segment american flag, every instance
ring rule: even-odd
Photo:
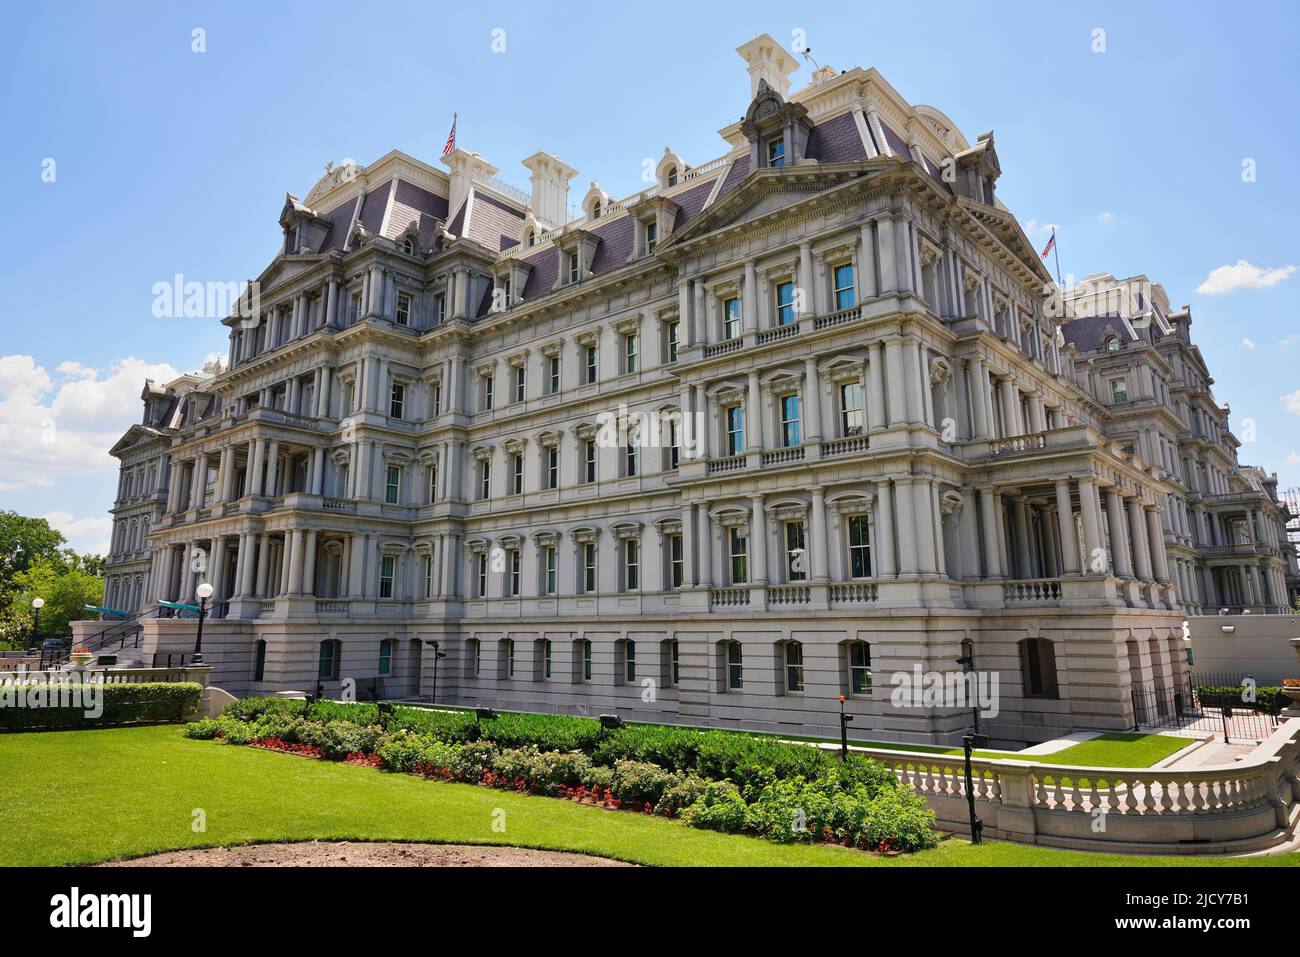
[[[457,115],[454,112],[453,117],[453,121],[450,132],[443,149],[442,156],[446,156],[455,149]]]
[[[1040,259],[1041,258],[1045,259],[1055,246],[1056,240],[1055,232],[1053,231],[1051,237],[1041,253]]]

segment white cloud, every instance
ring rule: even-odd
[[[1281,397],[1287,410],[1293,414],[1300,415],[1300,388],[1292,393]]]
[[[67,511],[53,510],[43,516],[53,528],[62,533],[74,549],[82,553],[107,554],[112,527],[112,517],[77,517]]]
[[[1245,288],[1267,288],[1273,286],[1287,278],[1295,272],[1297,267],[1293,265],[1270,268],[1256,266],[1243,259],[1232,265],[1225,265],[1214,268],[1203,282],[1197,287],[1196,292],[1208,295],[1218,295]]]
[[[1285,464],[1290,465],[1300,465],[1300,455],[1294,452],[1288,454],[1285,460]]]
[[[1256,346],[1256,343],[1248,337],[1244,337],[1241,341],[1242,346],[1249,350],[1254,350]]]
[[[1300,335],[1292,334],[1280,340],[1280,346],[1285,348],[1300,342]]]
[[[49,486],[57,476],[94,474],[115,471],[118,463],[107,452],[132,423],[139,422],[142,410],[139,396],[147,377],[164,382],[179,374],[170,365],[149,363],[130,356],[105,369],[89,368],[75,362],[63,362],[54,370],[61,378],[55,379],[29,355],[0,356],[0,473],[9,487],[0,490],[11,491],[38,486]]]
[[[1098,222],[1109,224],[1115,220],[1115,213],[1108,211],[1104,211],[1098,215]]]

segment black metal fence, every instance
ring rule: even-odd
[[[1171,685],[1162,682],[1132,685],[1135,731],[1140,727],[1168,727],[1219,733],[1229,742],[1265,738],[1278,727],[1280,712],[1287,702],[1281,694],[1266,689],[1260,691],[1251,675],[1191,672]]]

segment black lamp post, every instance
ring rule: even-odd
[[[44,599],[40,597],[35,597],[31,603],[33,610],[33,620],[32,641],[34,646],[40,648],[40,612],[45,603]]]
[[[203,624],[206,616],[207,603],[213,592],[213,586],[208,582],[203,582],[196,588],[196,595],[199,600],[198,621],[196,633],[196,642],[191,664],[203,664],[202,643]]]
[[[963,735],[965,786],[968,806],[969,822],[972,844],[977,845],[982,844],[981,837],[983,824],[976,812],[972,770],[972,752],[975,747],[984,743],[984,736],[976,734]]]
[[[438,640],[425,640],[432,647],[434,654],[433,683],[431,694],[431,704],[436,702],[436,698],[438,674],[438,661],[446,657],[446,654],[440,651],[440,645]]]
[[[839,697],[840,709],[841,749],[841,760],[846,762],[848,754],[847,727],[848,723],[853,720],[853,716],[846,713],[845,708],[846,695],[842,694]]]

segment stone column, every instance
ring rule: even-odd
[[[766,516],[763,504],[763,496],[758,495],[751,498],[751,518],[752,566],[749,577],[750,583],[764,585],[768,582],[767,550],[767,535]]]
[[[804,380],[805,390],[804,400],[805,404],[806,425],[803,437],[803,442],[813,442],[822,440],[821,399],[821,386],[817,369],[818,364],[815,355],[805,358]]]
[[[899,291],[896,245],[895,224],[892,216],[887,215],[877,220],[877,234],[879,242],[879,263],[881,286],[881,294]]]
[[[249,465],[246,478],[246,490],[248,494],[260,496],[264,494],[264,487],[263,468],[266,451],[266,439],[259,438],[250,442]]]
[[[866,398],[869,429],[873,431],[884,428],[886,423],[885,412],[885,392],[883,362],[883,347],[881,342],[877,341],[870,344],[869,350],[870,354],[868,365],[868,394]]]
[[[1159,510],[1152,505],[1146,509],[1146,524],[1148,536],[1148,544],[1153,564],[1153,570],[1156,581],[1163,583],[1168,583],[1170,579],[1168,562],[1163,531],[1161,527]]]
[[[812,580],[819,583],[828,581],[828,542],[824,493],[820,487],[814,487],[811,492],[810,534],[806,544],[811,556],[810,568]]]
[[[996,489],[986,486],[979,489],[984,558],[987,578],[1003,578],[998,540],[999,533],[995,503]]]
[[[212,541],[211,552],[205,578],[213,586],[214,590],[210,600],[214,603],[226,599],[224,567],[226,555],[224,537],[215,536]]]
[[[695,512],[693,506],[686,504],[681,510],[683,570],[683,588],[695,588],[699,582],[699,562],[696,556]],[[665,582],[669,582],[668,572],[665,568]]]
[[[1145,512],[1141,498],[1134,497],[1128,500],[1128,522],[1137,577],[1144,581],[1152,581],[1152,565],[1149,544],[1147,540],[1147,526]]]
[[[1077,481],[1084,539],[1085,565],[1082,573],[1087,574],[1097,573],[1093,566],[1094,556],[1098,550],[1104,548],[1101,520],[1101,513],[1098,493],[1092,477],[1080,477]]]
[[[971,405],[973,437],[977,439],[990,439],[992,434],[987,419],[987,411],[984,393],[988,379],[982,358],[976,357],[970,360],[969,383],[971,387],[970,401]]]
[[[1079,574],[1080,566],[1070,492],[1070,483],[1068,479],[1060,479],[1055,482],[1057,507],[1056,512],[1058,521],[1059,537],[1063,567],[1066,574]]]
[[[240,533],[237,561],[238,579],[236,597],[243,598],[251,596],[254,588],[255,560],[254,554],[255,544],[255,536],[249,532]]]
[[[317,447],[314,451],[313,455],[309,490],[315,495],[322,495],[324,487],[325,453],[324,447]]]
[[[877,561],[878,574],[883,578],[892,578],[897,576],[897,565],[895,559],[895,529],[892,486],[889,480],[882,480],[876,484],[877,500],[877,529],[879,533],[875,549]]]
[[[908,422],[913,424],[923,422],[925,414],[921,374],[920,343],[914,339],[908,339],[902,345],[903,378],[905,389],[906,417]]]
[[[1003,415],[1007,437],[1020,435],[1024,433],[1020,420],[1019,392],[1012,378],[1008,377],[999,381],[1002,392]]]
[[[713,528],[707,504],[701,503],[696,505],[696,529],[698,534],[699,578],[700,587],[709,588],[713,583]]]
[[[1028,531],[1028,498],[1022,494],[1018,494],[1013,497],[1013,510],[1012,510],[1016,552],[1013,563],[1014,573],[1021,578],[1030,578],[1030,559],[1031,555]]]
[[[884,349],[887,367],[888,419],[889,427],[905,424],[908,411],[904,392],[906,376],[903,366],[901,340],[894,338],[885,343]]]
[[[811,252],[811,244],[808,240],[799,244],[799,250],[797,288],[803,307],[798,313],[800,317],[813,315],[815,311],[815,280]]]
[[[917,513],[912,477],[894,479],[899,522],[904,533],[897,536],[899,559],[899,573],[903,575],[914,575],[919,571],[918,562],[918,543],[915,530],[917,524],[916,511]]]
[[[978,520],[975,490],[968,487],[961,490],[963,501],[959,514],[960,550],[958,555],[960,568],[960,577],[964,579],[979,579],[979,541]]]
[[[764,448],[762,423],[763,418],[760,395],[758,371],[749,371],[747,378],[747,398],[745,415],[746,419],[745,426],[746,450],[751,451],[756,451]]]
[[[744,261],[743,268],[742,314],[742,332],[748,332],[757,331],[759,310],[755,267],[753,259]]]
[[[1126,537],[1122,499],[1117,489],[1111,488],[1107,490],[1107,516],[1110,535],[1112,563],[1115,575],[1120,578],[1132,578],[1132,567]]]

